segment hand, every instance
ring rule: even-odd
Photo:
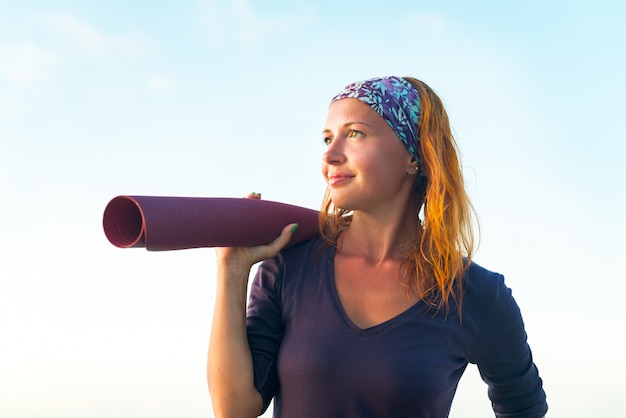
[[[273,257],[286,245],[297,228],[298,224],[289,224],[283,228],[282,232],[275,240],[268,244],[250,247],[221,247],[215,248],[217,259],[218,267],[227,269],[231,271],[249,271],[252,266],[256,263]],[[246,196],[247,199],[261,199],[261,194],[252,193]]]

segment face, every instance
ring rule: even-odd
[[[322,172],[330,191],[330,196],[335,206],[343,209],[369,211],[389,211],[393,205],[405,205],[412,192],[415,176],[408,176],[407,171],[416,165],[411,160],[411,156],[386,121],[366,104],[357,99],[348,98],[336,101],[330,105],[323,136],[327,149],[322,158]]]

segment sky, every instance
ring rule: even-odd
[[[347,83],[380,75],[412,75],[428,83],[444,100],[461,153],[466,185],[480,219],[480,245],[475,261],[504,275],[523,313],[534,358],[545,384],[551,417],[625,417],[626,314],[622,308],[625,291],[626,179],[626,81],[626,3],[619,1],[370,1],[134,1],[0,1],[0,417],[212,417],[205,377],[206,354],[213,304],[215,261],[213,249],[156,252],[112,247],[102,232],[102,213],[109,200],[118,195],[241,197],[255,190],[266,199],[319,209],[324,189],[319,167],[323,146],[321,133],[329,100]],[[485,385],[472,365],[460,382],[450,417],[491,416]]]

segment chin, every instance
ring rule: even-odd
[[[358,206],[355,201],[348,199],[332,199],[333,206],[339,209],[348,210],[348,211],[357,210]]]

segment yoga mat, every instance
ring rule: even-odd
[[[151,196],[117,196],[110,201],[105,209],[103,217],[103,226],[106,237],[114,245],[121,248],[143,247],[151,251],[172,250],[205,247],[250,246],[269,243],[278,237],[284,226],[297,222],[299,226],[287,247],[309,239],[318,235],[318,211],[277,202],[256,199],[230,198],[163,197]]]

